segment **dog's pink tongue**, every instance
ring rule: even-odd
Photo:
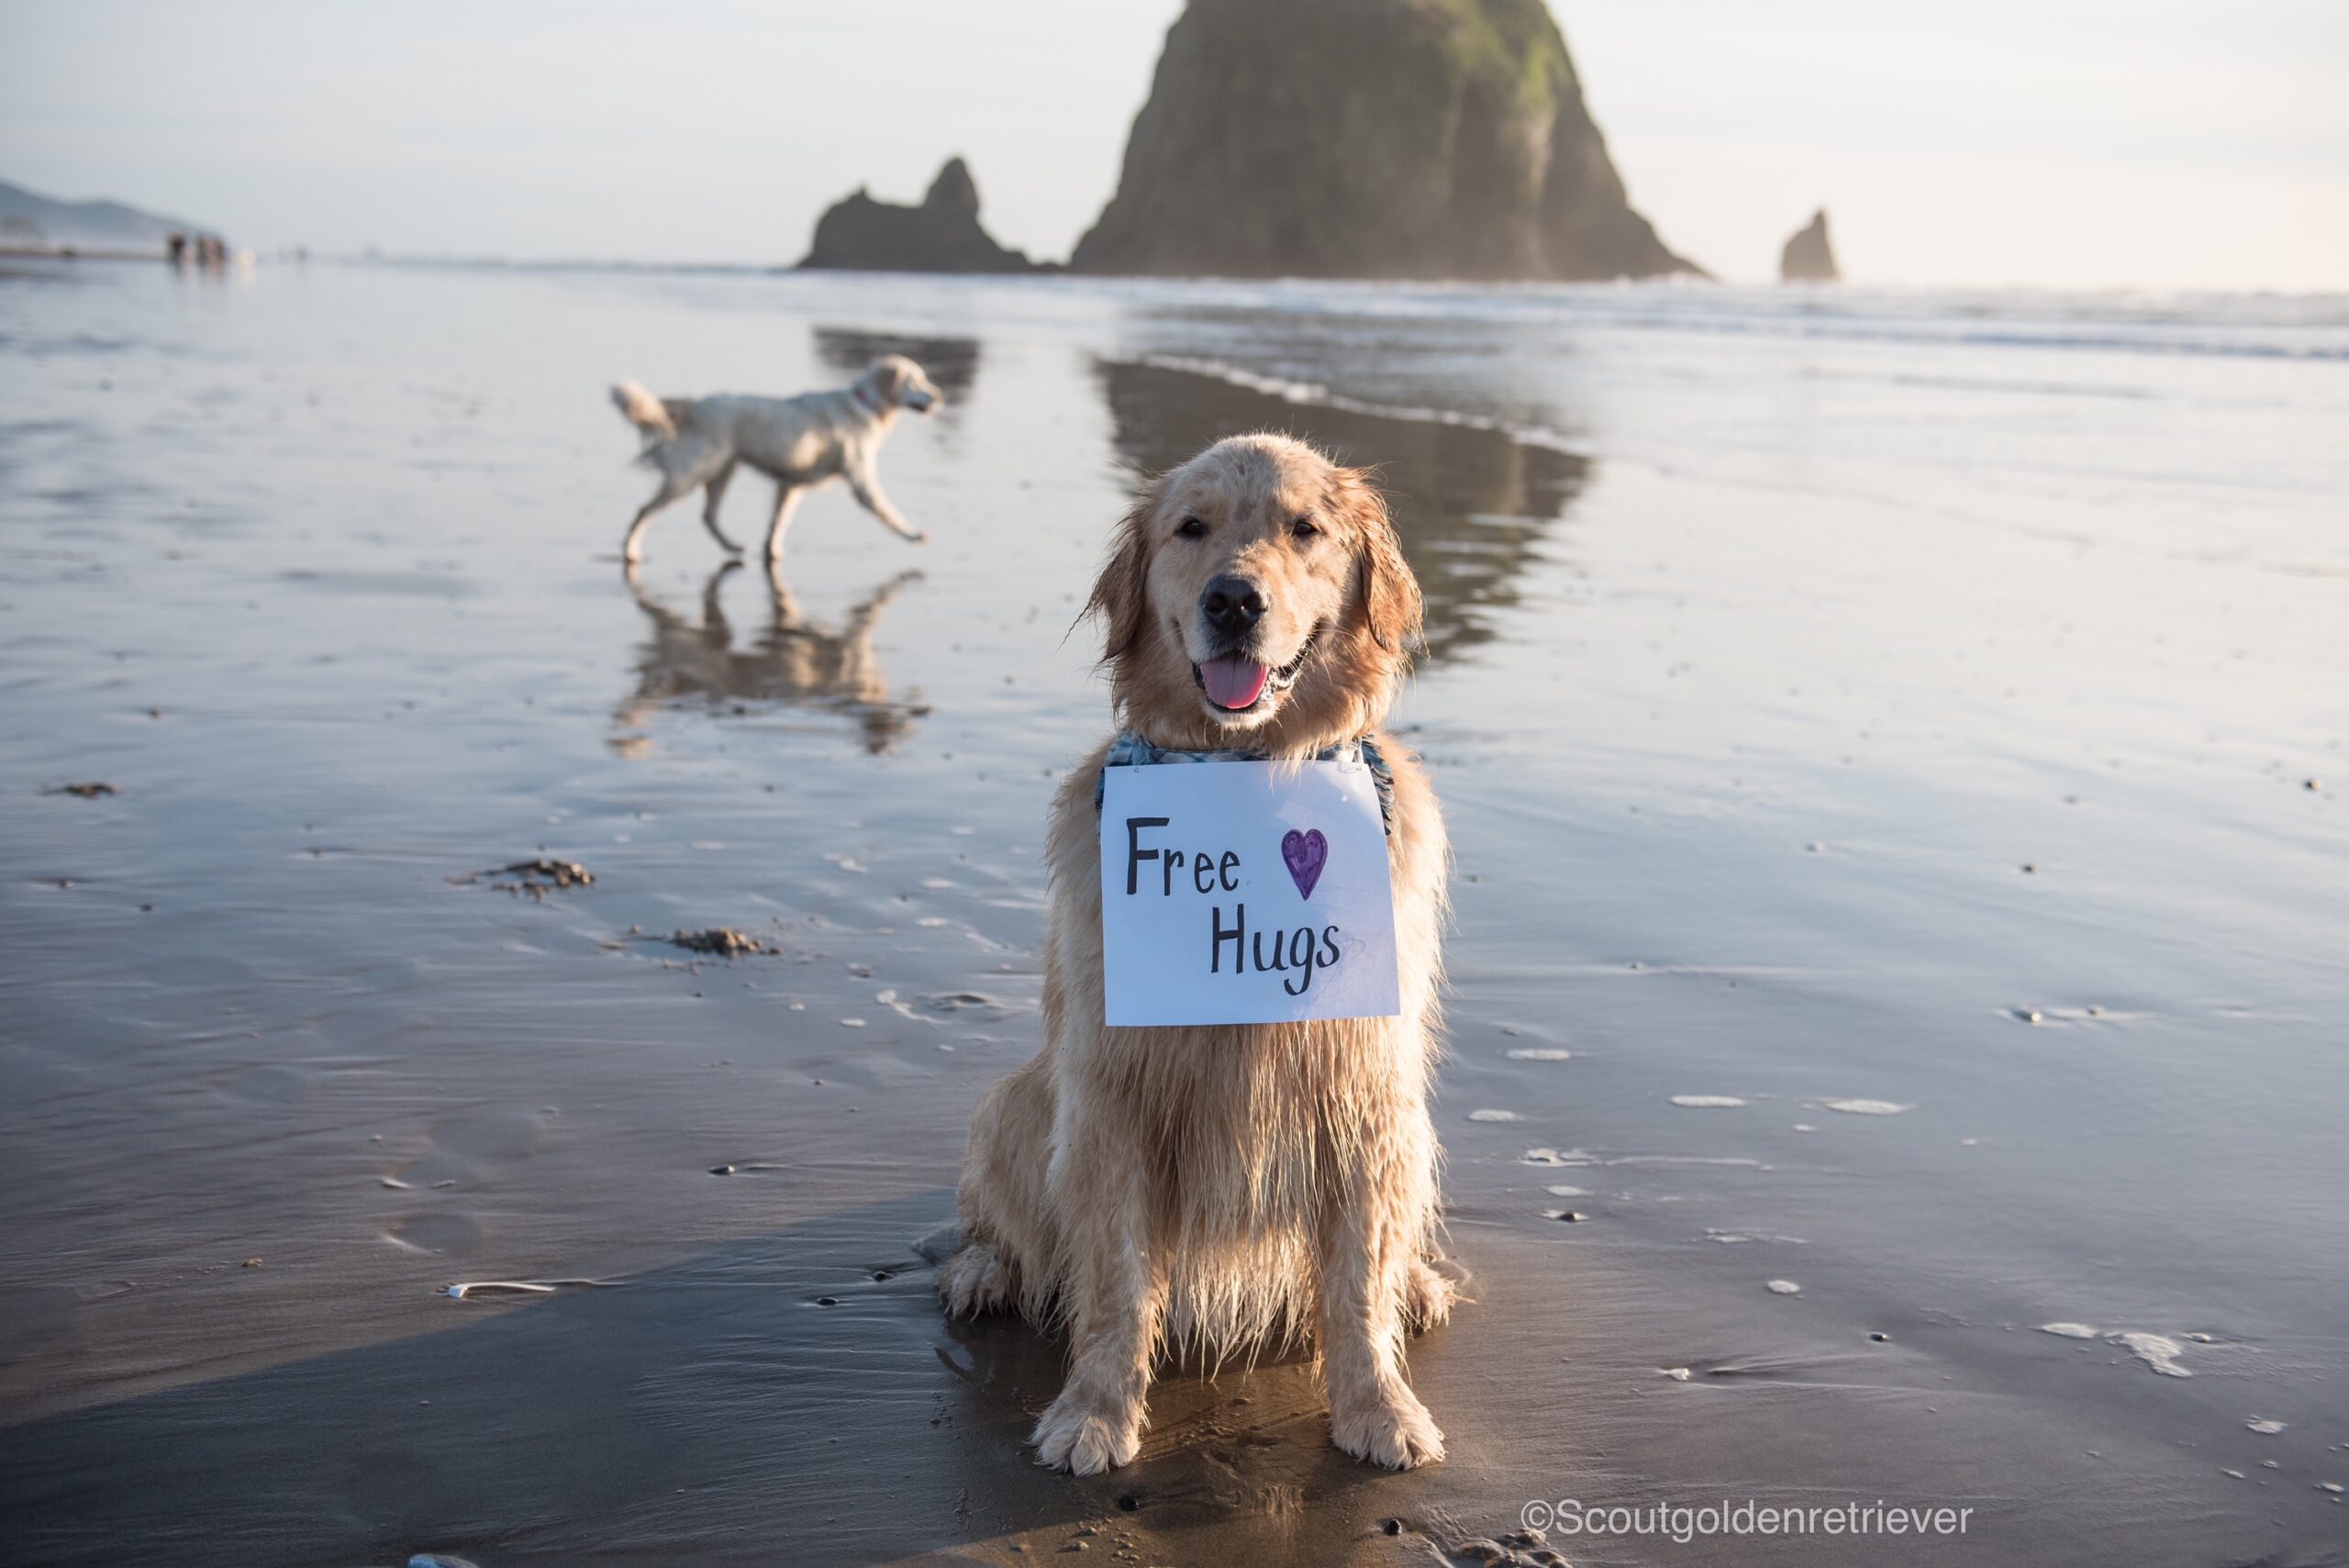
[[[1236,656],[1225,656],[1200,663],[1199,669],[1206,694],[1216,706],[1230,710],[1243,710],[1254,705],[1264,691],[1269,673],[1266,665]]]

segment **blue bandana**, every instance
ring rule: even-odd
[[[1095,805],[1097,816],[1102,807],[1106,786],[1106,770],[1110,767],[1182,763],[1269,761],[1264,751],[1241,749],[1186,751],[1159,748],[1133,731],[1124,730],[1114,739],[1105,759],[1103,773],[1097,776]],[[1391,838],[1393,831],[1393,776],[1391,768],[1374,741],[1364,738],[1321,750],[1308,760],[1319,762],[1358,762],[1367,767],[1372,774],[1385,830]]]

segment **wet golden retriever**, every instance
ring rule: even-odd
[[[1421,599],[1382,499],[1367,477],[1281,435],[1227,439],[1147,485],[1122,522],[1088,606],[1104,626],[1114,704],[1122,726],[1159,747],[1299,758],[1370,736],[1393,766],[1390,850],[1403,1006],[1397,1018],[1208,1027],[1106,1027],[1096,789],[1108,745],[1096,749],[1059,791],[1051,811],[1042,1049],[979,1100],[957,1202],[961,1249],[941,1264],[941,1291],[952,1314],[1008,1307],[1072,1332],[1070,1374],[1030,1438],[1044,1464],[1088,1475],[1136,1456],[1152,1365],[1163,1351],[1217,1357],[1244,1346],[1310,1333],[1320,1353],[1335,1445],[1353,1456],[1397,1469],[1442,1458],[1443,1437],[1405,1378],[1404,1334],[1448,1318],[1453,1285],[1433,1269],[1439,1151],[1426,1100],[1435,1061],[1447,845],[1436,801],[1416,761],[1380,732],[1419,626]]]

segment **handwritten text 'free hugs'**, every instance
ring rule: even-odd
[[[1216,762],[1107,768],[1100,826],[1106,1021],[1116,1026],[1242,1023],[1394,1016],[1400,1008],[1388,851],[1373,777],[1359,762]]]

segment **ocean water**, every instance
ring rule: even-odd
[[[480,1561],[872,1560],[1057,1548],[1100,1519],[1152,1559],[1351,1561],[1508,1530],[1534,1499],[1948,1502],[1977,1510],[1949,1562],[2337,1561],[2349,1471],[2349,300],[1638,287],[1490,289],[312,265],[225,283],[127,267],[18,268],[0,281],[0,1494],[28,1561],[351,1561],[460,1549]],[[1303,1368],[1169,1380],[1137,1468],[1083,1485],[1031,1473],[1019,1434],[1056,1382],[1056,1347],[1014,1324],[943,1325],[909,1241],[946,1214],[972,1096],[1034,1049],[1042,812],[1054,778],[1108,723],[1079,607],[1132,475],[1261,428],[1291,429],[1380,470],[1430,602],[1428,644],[1397,724],[1431,763],[1458,852],[1443,1133],[1451,1235],[1477,1301],[1412,1353],[1453,1461],[1388,1481],[1329,1454]],[[686,504],[662,516],[634,583],[616,547],[649,483],[603,388],[626,373],[669,395],[829,385],[891,350],[920,359],[950,401],[892,436],[884,482],[931,543],[909,548],[829,492],[802,509],[784,577],[724,566]],[[1819,1562],[1820,1540],[1553,1539],[1575,1561]],[[776,951],[713,961],[660,939],[720,925]],[[546,855],[586,866],[592,884],[531,890],[497,868]],[[755,538],[767,499],[745,475],[726,517]]]

